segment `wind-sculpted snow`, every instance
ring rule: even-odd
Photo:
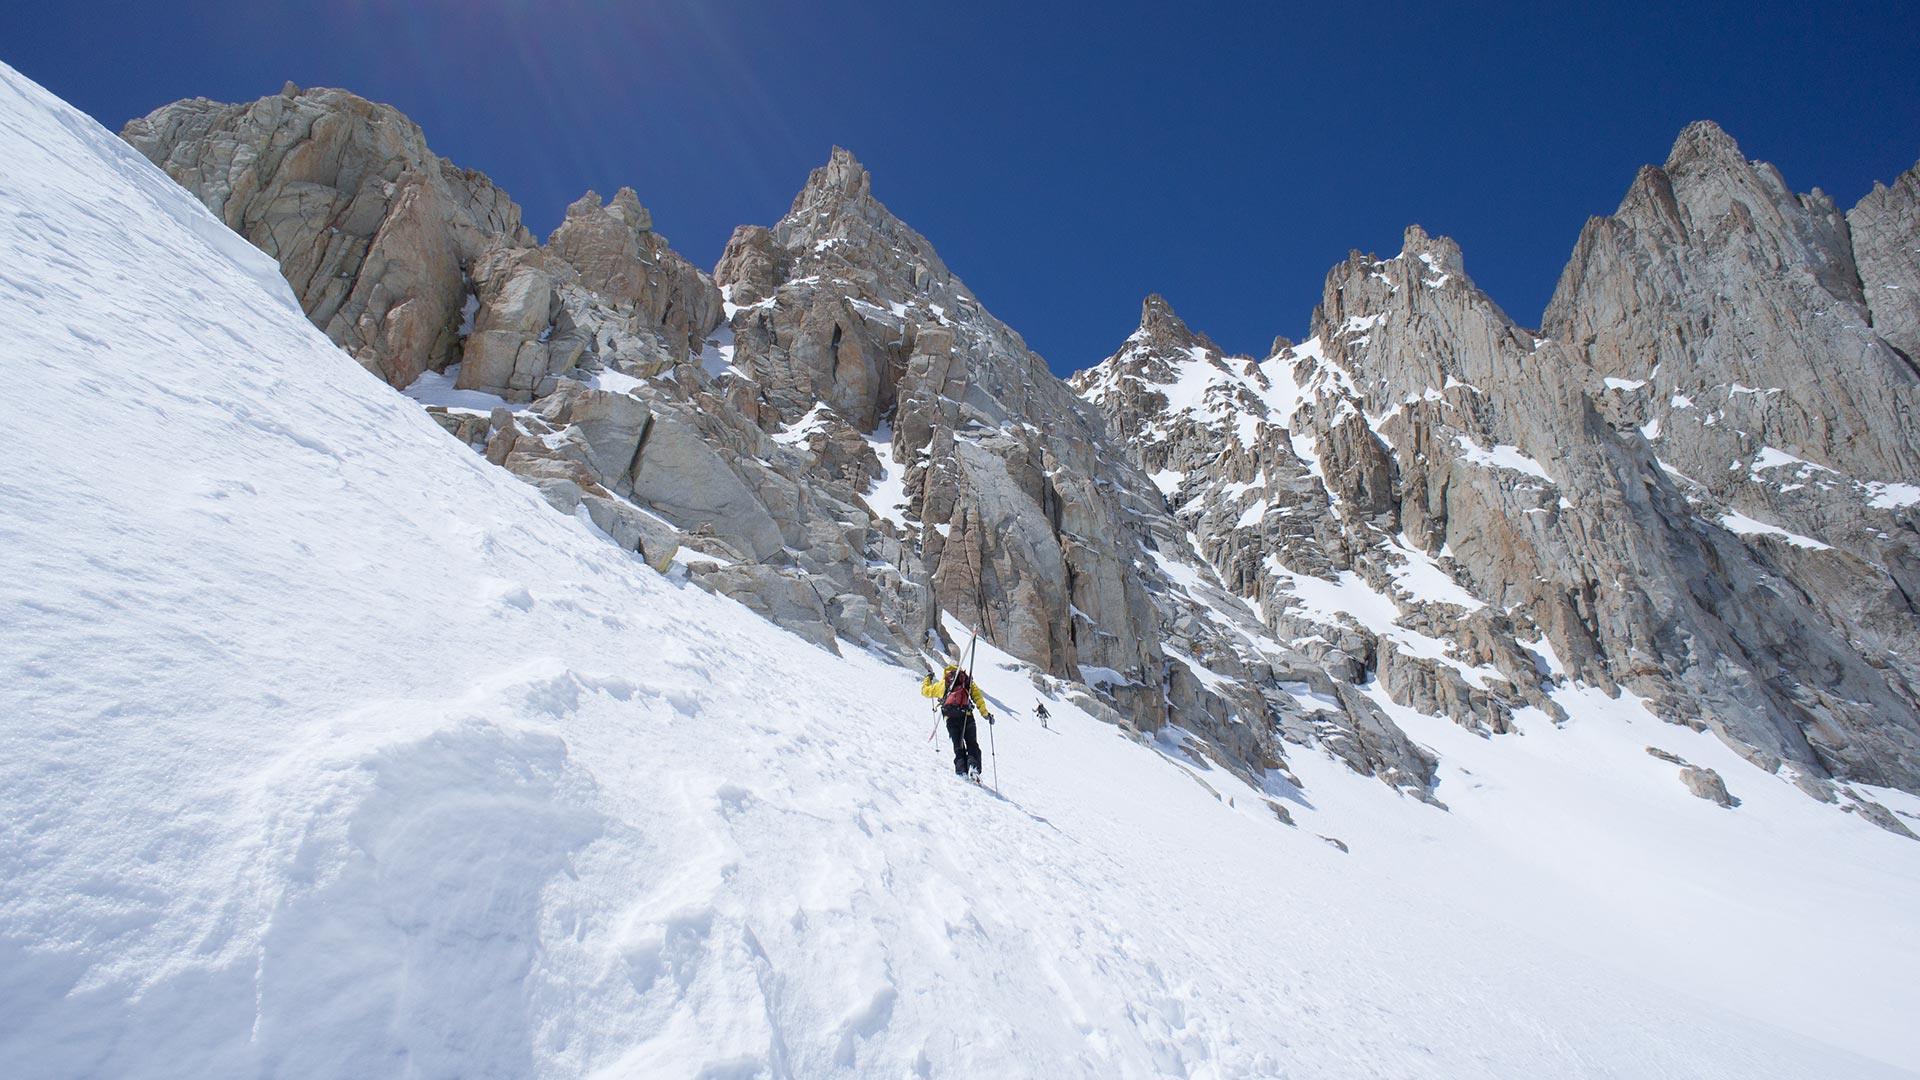
[[[864,649],[834,655],[620,549],[463,445],[305,322],[263,256],[213,239],[199,205],[109,135],[8,68],[0,73],[0,341],[24,400],[0,491],[0,1058],[9,1076],[1262,1077],[1661,1075],[1724,1077],[1913,1076],[1915,845],[1810,801],[1706,735],[1659,723],[1633,698],[1557,691],[1574,724],[1517,709],[1521,737],[1491,741],[1372,695],[1406,732],[1437,749],[1445,815],[1309,754],[1301,779],[1259,790],[1190,752],[1180,727],[1132,739],[1073,704],[1075,690],[984,644],[976,668],[1000,718],[990,732],[1001,795],[953,780],[912,675]],[[1688,795],[1671,758],[1726,777],[1737,811]],[[1920,800],[1870,791],[1906,815]]]

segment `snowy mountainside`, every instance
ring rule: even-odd
[[[1134,739],[1071,704],[1060,682],[985,644],[977,667],[1001,717],[992,730],[1001,795],[954,781],[910,673],[861,648],[830,652],[603,540],[585,510],[569,518],[361,369],[301,316],[270,260],[230,238],[191,198],[101,128],[6,67],[0,73],[0,348],[26,389],[0,501],[0,907],[0,1056],[14,1076],[1360,1077],[1389,1076],[1911,1077],[1916,846],[1803,798],[1782,780],[1747,769],[1714,737],[1659,722],[1632,698],[1557,690],[1572,724],[1517,709],[1518,737],[1492,740],[1381,700],[1399,725],[1437,749],[1445,815],[1311,754],[1296,763],[1306,788],[1257,788],[1185,751],[1179,726]],[[1688,795],[1647,745],[1725,774],[1744,805],[1734,814]],[[1878,790],[1887,805],[1920,814],[1920,799]]]
[[[1169,492],[1170,503],[1229,588],[1258,605],[1272,630],[1351,687],[1377,678],[1395,703],[1500,734],[1520,707],[1559,712],[1555,683],[1633,690],[1669,722],[1717,732],[1754,765],[1910,838],[1913,831],[1848,781],[1913,788],[1920,757],[1920,681],[1912,666],[1920,619],[1906,585],[1915,513],[1882,477],[1899,474],[1920,435],[1904,402],[1920,400],[1920,376],[1869,325],[1874,313],[1840,285],[1812,300],[1828,259],[1853,260],[1846,248],[1807,253],[1795,229],[1826,230],[1816,197],[1773,207],[1778,177],[1711,129],[1717,171],[1701,174],[1690,149],[1707,127],[1685,131],[1666,170],[1644,169],[1616,219],[1596,219],[1563,280],[1558,320],[1587,319],[1587,338],[1547,339],[1515,325],[1468,277],[1457,245],[1412,226],[1392,259],[1355,254],[1331,271],[1306,343],[1279,342],[1266,362],[1224,357],[1153,297],[1123,349],[1074,380]],[[1621,341],[1646,332],[1621,299],[1635,288],[1612,245],[1631,241],[1672,264],[1650,285],[1662,307],[1691,311],[1736,291],[1751,297],[1756,333],[1742,340],[1748,380],[1804,385],[1809,354],[1830,390],[1768,391],[1770,436],[1692,419],[1686,434],[1629,406],[1659,372],[1619,373]],[[1770,226],[1761,212],[1656,229],[1639,221],[1650,175],[1693,198],[1754,198],[1790,220]],[[1730,347],[1708,335],[1659,377],[1675,402],[1751,397],[1750,388],[1709,383],[1712,353]],[[1722,251],[1721,226],[1747,229],[1750,249],[1778,251],[1763,265]],[[1795,442],[1792,451],[1757,444],[1760,438]]]
[[[1889,339],[1910,311],[1889,254],[1920,226],[1913,183],[1880,190],[1844,231],[1825,196],[1798,197],[1709,123],[1688,128],[1665,167],[1644,169],[1616,216],[1589,223],[1550,320],[1576,328],[1549,339],[1518,327],[1468,279],[1458,246],[1411,227],[1398,257],[1353,256],[1333,270],[1307,342],[1278,341],[1267,362],[1227,357],[1153,297],[1121,354],[1066,388],[874,194],[873,178],[843,149],[814,171],[780,222],[738,228],[711,277],[674,253],[633,190],[583,195],[542,245],[486,176],[436,157],[404,114],[344,91],[287,87],[248,104],[180,100],[129,123],[122,135],[242,235],[274,253],[308,316],[373,372],[421,400],[442,426],[657,568],[680,562],[695,581],[826,647],[878,647],[905,661],[954,613],[1047,674],[1078,683],[1088,709],[1141,732],[1178,722],[1192,750],[1248,777],[1287,772],[1297,746],[1324,753],[1430,802],[1436,762],[1361,688],[1378,680],[1392,702],[1499,735],[1522,707],[1560,716],[1559,683],[1634,690],[1670,722],[1716,731],[1760,768],[1905,836],[1912,831],[1852,782],[1920,789],[1920,613],[1911,602],[1913,503],[1907,491],[1920,382]],[[1760,330],[1740,384],[1713,383],[1716,352],[1749,345],[1713,329],[1748,320]],[[1658,347],[1681,414],[1648,416],[1635,394],[1656,380],[1633,359]],[[1634,261],[1656,261],[1659,318],[1636,317]],[[1840,393],[1825,397],[1782,368],[1807,355]],[[1648,344],[1644,325],[1675,319],[1704,330]],[[1718,393],[1745,403],[1695,417],[1679,404]]]
[[[1280,338],[1267,361],[1227,356],[1206,337],[1191,330],[1158,295],[1143,303],[1142,323],[1114,356],[1074,376],[1073,386],[1099,407],[1166,494],[1169,505],[1228,587],[1255,607],[1277,640],[1308,655],[1333,681],[1330,704],[1367,699],[1345,691],[1379,678],[1395,702],[1455,718],[1475,730],[1505,731],[1515,703],[1553,709],[1536,656],[1516,643],[1488,649],[1495,614],[1448,572],[1446,555],[1437,558],[1409,539],[1388,510],[1392,477],[1382,462],[1365,454],[1381,421],[1354,401],[1355,373],[1329,359],[1319,336],[1297,345]],[[1412,793],[1423,794],[1433,764],[1416,751],[1401,750],[1398,772]],[[1403,744],[1387,719],[1366,741],[1370,757]],[[1323,729],[1317,735],[1337,748],[1342,742]],[[1315,716],[1323,726],[1331,708]]]
[[[947,269],[929,243],[875,199],[869,174],[837,147],[774,226],[741,226],[709,278],[675,254],[631,189],[579,198],[543,245],[518,226],[518,210],[483,176],[432,155],[419,128],[396,110],[338,89],[287,87],[247,104],[181,100],[128,123],[122,135],[242,235],[274,254],[310,319],[366,367],[422,402],[445,428],[539,490],[560,512],[585,511],[611,540],[659,567],[681,562],[693,580],[826,647],[878,647],[908,661],[949,612],[981,626],[989,639],[1052,675],[1070,680],[1111,721],[1153,731],[1178,712],[1196,750],[1247,774],[1283,764],[1276,714],[1299,719],[1295,700],[1271,687],[1270,662],[1239,643],[1264,636],[1251,616],[1218,585],[1151,483],[1104,434],[1101,420]],[[1318,672],[1305,658],[1271,646],[1280,669],[1293,676]],[[1204,672],[1184,656],[1208,651]]]

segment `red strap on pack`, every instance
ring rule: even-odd
[[[970,676],[963,670],[957,670],[949,684],[948,690],[943,700],[943,705],[956,706],[964,706],[970,704]]]

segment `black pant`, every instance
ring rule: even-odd
[[[954,750],[956,775],[980,771],[982,763],[982,753],[977,737],[977,731],[972,708],[964,706],[943,705],[942,709]]]

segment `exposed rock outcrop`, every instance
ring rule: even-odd
[[[807,446],[828,470],[876,476],[875,509],[912,548],[940,609],[1053,676],[1086,682],[1138,729],[1158,728],[1174,716],[1222,760],[1238,767],[1280,764],[1276,700],[1292,716],[1301,712],[1292,697],[1255,690],[1269,665],[1232,641],[1258,624],[1218,585],[1145,475],[1130,465],[1093,410],[1058,381],[1012,330],[986,312],[927,242],[873,198],[871,179],[851,155],[837,149],[828,165],[815,171],[780,223],[737,230],[715,272],[729,309],[734,377],[755,389],[754,416],[779,439]],[[880,456],[877,470],[858,460],[848,431],[862,436]],[[1197,654],[1229,659],[1224,671],[1200,665]]]
[[[481,173],[456,167],[431,153],[419,128],[396,110],[336,89],[301,90],[289,84],[282,94],[241,106],[196,99],[176,102],[128,124],[122,135],[247,239],[277,258],[309,318],[365,366],[402,389],[424,372],[461,364],[459,386],[529,401],[546,378],[565,372],[587,352],[613,350],[666,367],[689,359],[720,319],[718,294],[706,276],[671,250],[630,188],[606,205],[591,191],[572,206],[544,249],[535,247],[516,206]]]
[[[1908,583],[1916,534],[1905,480],[1920,475],[1914,370],[1903,353],[1872,332],[1846,224],[1821,195],[1793,196],[1770,167],[1747,162],[1719,129],[1699,124],[1684,132],[1666,169],[1644,169],[1618,216],[1589,223],[1547,316],[1551,338],[1521,329],[1467,279],[1457,246],[1411,227],[1396,258],[1355,255],[1332,272],[1306,343],[1280,342],[1265,363],[1226,359],[1152,298],[1128,345],[1075,383],[1126,434],[1224,579],[1259,604],[1282,640],[1316,637],[1314,659],[1351,684],[1375,677],[1394,702],[1498,733],[1523,705],[1555,710],[1545,676],[1637,693],[1667,720],[1713,730],[1769,771],[1783,759],[1826,773],[1911,788],[1920,783],[1916,616]],[[1875,194],[1869,217],[1898,234],[1904,189]]]
[[[524,246],[530,242],[517,207],[482,174],[457,168],[431,153],[419,128],[395,109],[334,89],[301,90],[289,83],[282,93],[242,106],[197,99],[176,102],[128,124],[122,136],[196,196],[234,230],[278,260],[305,312],[329,337],[394,386],[406,387],[424,370],[438,370],[458,360],[467,271],[491,245]]]
[[[542,245],[488,179],[437,159],[410,121],[350,93],[292,88],[248,106],[182,101],[128,125],[124,136],[279,262],[310,318],[372,371],[403,389],[425,373],[475,397],[431,407],[442,427],[652,564],[736,599],[826,648],[872,647],[910,664],[951,626],[974,628],[1114,723],[1143,732],[1179,724],[1186,750],[1246,773],[1286,770],[1281,742],[1318,746],[1353,768],[1434,803],[1437,761],[1392,719],[1410,708],[1497,738],[1525,714],[1561,722],[1560,691],[1576,684],[1635,694],[1664,719],[1714,732],[1759,765],[1837,801],[1834,778],[1920,789],[1920,365],[1920,172],[1909,172],[1843,215],[1822,194],[1798,195],[1711,124],[1687,128],[1665,166],[1643,169],[1616,214],[1587,224],[1538,334],[1517,325],[1471,282],[1455,244],[1410,227],[1395,258],[1355,254],[1332,270],[1305,342],[1278,339],[1266,360],[1227,355],[1155,295],[1116,355],[1064,385],[873,193],[872,177],[842,149],[813,173],[780,222],[737,229],[711,277],[674,252],[633,190],[582,197]]]
[[[1879,329],[1901,336],[1917,308],[1894,286],[1915,272],[1915,180],[1911,174],[1861,202],[1857,235],[1824,194],[1794,195],[1772,166],[1746,160],[1728,134],[1701,122],[1683,131],[1664,167],[1643,168],[1615,216],[1589,222],[1547,311],[1545,329],[1591,372],[1587,392],[1618,439],[1648,447],[1658,467],[1706,522],[1697,559],[1679,565],[1697,607],[1726,630],[1707,655],[1694,636],[1659,654],[1702,703],[1698,716],[1750,746],[1865,780],[1911,786],[1920,780],[1920,620],[1912,598],[1920,593],[1920,486],[1920,367]],[[1731,557],[1725,534],[1740,536],[1748,553]],[[1862,283],[1872,278],[1882,307],[1872,309]]]
[[[1054,676],[1087,683],[1124,723],[1149,731],[1179,714],[1209,753],[1237,768],[1280,766],[1274,702],[1222,673],[1165,657],[1163,624],[1192,655],[1259,627],[1242,609],[1228,627],[1193,590],[1232,605],[1151,488],[1107,439],[1099,419],[953,277],[927,243],[873,199],[869,175],[843,150],[813,175],[780,223],[740,229],[711,280],[670,249],[634,192],[582,197],[544,245],[535,245],[486,178],[446,166],[397,112],[338,91],[289,92],[245,107],[179,102],[129,126],[126,136],[252,240],[276,255],[318,324],[396,386],[458,363],[455,387],[500,397],[502,408],[435,406],[444,427],[657,566],[682,560],[695,583],[728,594],[829,649],[849,641],[906,656],[924,644],[940,610]],[[366,310],[429,316],[433,335],[367,331]],[[399,206],[380,201],[395,183],[427,193]],[[463,214],[483,193],[498,200],[499,215]],[[316,273],[309,265],[339,231],[347,236]],[[338,207],[358,202],[344,230]]]
[[[1877,184],[1846,216],[1853,254],[1875,333],[1906,356],[1910,363],[1920,364],[1920,164],[1916,164],[1889,187]]]
[[[1470,725],[1504,731],[1508,713],[1491,707],[1482,673],[1447,657],[1443,643],[1409,627],[1394,627],[1397,641],[1353,614],[1355,610],[1393,610],[1394,572],[1415,556],[1386,541],[1372,552],[1342,517],[1343,508],[1369,531],[1374,513],[1392,513],[1392,499],[1340,503],[1328,491],[1310,435],[1298,443],[1288,426],[1310,396],[1295,379],[1301,367],[1227,356],[1209,340],[1188,328],[1161,296],[1143,302],[1141,325],[1113,358],[1075,377],[1074,384],[1129,440],[1130,451],[1160,487],[1169,505],[1230,590],[1265,614],[1265,628],[1287,654],[1269,658],[1279,696],[1307,709],[1282,727],[1294,741],[1322,743],[1357,771],[1382,776],[1399,787],[1426,793],[1435,761],[1412,743],[1359,687],[1377,674],[1395,701],[1455,715]],[[1359,437],[1342,425],[1333,452],[1349,461],[1350,490],[1370,483],[1390,496],[1393,463],[1369,430]],[[1448,623],[1466,612],[1450,608],[1437,616]],[[1513,665],[1535,682],[1531,661]]]
[[[1689,792],[1699,798],[1710,801],[1723,808],[1732,808],[1740,805],[1740,800],[1730,794],[1722,778],[1715,770],[1692,766],[1682,768],[1680,779]]]
[[[840,637],[905,654],[933,623],[926,585],[888,527],[876,525],[860,498],[878,465],[870,450],[841,441],[806,452],[768,437],[753,383],[727,364],[721,295],[708,276],[672,250],[630,188],[606,202],[591,192],[575,203],[544,246],[534,245],[513,205],[479,173],[458,170],[430,153],[418,129],[394,110],[337,90],[293,89],[246,106],[182,101],[128,125],[125,136],[248,238],[276,257],[312,319],[372,370],[402,388],[427,370],[455,370],[457,388],[496,396],[512,408],[436,407],[436,418],[451,432],[539,488],[558,510],[582,513],[612,539],[664,569],[685,544],[694,581],[737,598],[830,648]]]

